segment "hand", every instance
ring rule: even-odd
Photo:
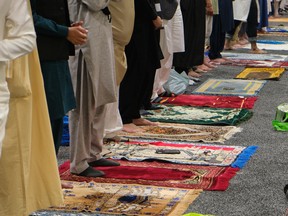
[[[158,29],[162,27],[163,26],[163,22],[161,18],[158,16],[157,17],[154,21],[153,19],[153,23],[155,27],[155,29]]]
[[[88,31],[80,25],[76,25],[76,26],[69,27],[67,39],[72,43],[75,45],[81,45],[85,43],[86,43],[87,39],[87,35]]]
[[[71,24],[72,27],[79,26],[83,26],[83,21],[78,21]]]
[[[212,5],[210,6],[206,6],[206,14],[210,16],[213,16],[213,10]]]

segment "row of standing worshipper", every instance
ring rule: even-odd
[[[37,122],[37,117],[41,119],[34,109],[36,117],[32,115],[32,120],[26,121],[19,119],[16,126],[22,127],[16,135],[13,129],[8,130],[15,120],[11,117],[11,123],[7,125],[7,140],[14,133],[14,139],[13,146],[9,140],[3,144],[3,154],[0,162],[1,170],[0,185],[6,189],[1,190],[1,206],[4,215],[25,215],[33,209],[44,208],[49,205],[58,205],[62,200],[60,188],[60,180],[57,172],[56,155],[51,149],[51,130],[55,147],[57,153],[62,133],[63,116],[70,110],[70,122],[71,152],[70,156],[71,166],[71,174],[96,177],[106,174],[92,167],[99,166],[116,166],[120,163],[102,158],[104,136],[122,129],[122,121],[124,124],[123,129],[131,132],[139,130],[139,125],[152,125],[156,124],[141,118],[140,109],[151,97],[154,83],[154,77],[157,69],[170,65],[172,52],[184,51],[183,38],[185,43],[185,53],[200,51],[192,61],[182,62],[175,66],[190,68],[198,64],[203,64],[205,33],[205,21],[201,27],[199,33],[193,24],[190,29],[188,23],[195,20],[191,15],[193,11],[202,11],[197,18],[205,16],[205,10],[211,14],[211,2],[200,0],[181,0],[177,11],[174,16],[174,24],[181,28],[181,13],[183,14],[184,34],[179,30],[178,46],[165,53],[163,43],[161,52],[158,37],[163,24],[167,40],[169,33],[168,29],[169,24],[163,21],[157,13],[153,0],[126,0],[118,1],[101,0],[97,1],[89,0],[67,0],[57,1],[31,0],[41,66],[43,75],[51,128],[47,128],[47,117],[45,121],[45,127]],[[214,59],[221,58],[222,42],[224,47],[225,33],[233,28],[232,0],[219,0],[216,5],[219,9],[219,14],[213,14],[213,25],[210,41],[209,58]],[[10,13],[9,3],[1,8],[5,14],[13,14],[12,20],[17,22],[6,21],[3,25],[7,26],[8,31],[14,38],[15,31],[9,29],[12,24],[23,24],[16,19],[20,17],[25,22],[24,16],[15,17],[25,8],[22,1],[18,0],[19,5],[12,1],[14,13]],[[26,106],[27,113],[18,111],[27,103],[27,98],[21,99],[10,100],[15,103],[9,107],[16,114],[28,118],[32,107]],[[4,109],[1,124],[5,124],[6,119],[8,95],[6,83],[1,72],[3,87],[1,98]],[[200,48],[195,47],[186,38],[192,33],[202,35]],[[29,140],[28,133],[23,132],[25,122],[30,122],[33,141]],[[34,103],[36,94],[38,100],[43,99],[44,94],[37,95],[34,88],[34,98],[29,98]],[[75,56],[70,58],[70,64],[68,68],[68,56],[72,54],[75,49]],[[10,54],[4,61],[17,57]],[[119,89],[119,104],[120,116],[118,110],[118,87]],[[43,103],[40,110],[46,112]],[[26,146],[21,142],[25,136]],[[15,145],[20,149],[15,154]],[[178,57],[174,56],[174,67]],[[126,74],[126,63],[125,56],[127,56],[127,70]],[[70,20],[75,23],[70,27]],[[41,133],[35,136],[36,130]],[[1,134],[5,130],[2,125]],[[15,106],[15,112],[11,108]],[[14,52],[18,50],[11,48]],[[165,64],[167,58],[169,63]],[[162,67],[160,63],[162,57]],[[37,178],[38,173],[41,178]]]

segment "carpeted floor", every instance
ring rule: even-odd
[[[224,143],[227,145],[233,145],[246,146],[255,145],[259,146],[257,151],[246,165],[230,182],[229,189],[223,192],[215,191],[204,191],[190,206],[186,212],[198,212],[204,214],[212,214],[218,216],[283,216],[288,206],[288,202],[283,192],[284,185],[288,183],[288,157],[286,154],[288,151],[288,132],[279,132],[274,130],[271,123],[275,116],[276,108],[281,103],[288,102],[288,75],[286,71],[279,81],[268,81],[260,92],[258,99],[253,110],[253,117],[247,121],[240,124],[243,129],[242,133],[237,133],[234,137]],[[244,69],[244,67],[238,66],[219,66],[211,72],[204,74],[201,78],[202,83],[209,78],[232,79]],[[67,160],[69,153],[68,147],[62,147],[58,155],[60,164]],[[287,36],[269,36],[261,35],[259,39],[267,40],[288,41]],[[278,51],[269,50],[269,53],[287,55],[288,51]],[[200,85],[192,86],[188,89],[188,93]],[[245,50],[237,50],[232,52],[245,53]],[[273,27],[277,24],[273,22]],[[286,27],[288,24],[283,22]]]

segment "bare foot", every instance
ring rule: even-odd
[[[61,185],[62,189],[73,189],[73,185],[69,183],[61,181]]]
[[[216,66],[211,64],[210,62],[211,62],[209,58],[204,58],[204,65],[205,65],[210,68],[216,68]]]
[[[249,41],[245,39],[242,39],[238,41],[238,44],[243,45],[249,44]]]
[[[196,72],[192,70],[188,72],[188,76],[189,76],[193,77],[198,78],[202,76]]]
[[[140,118],[136,119],[133,119],[133,123],[137,126],[151,126],[156,125],[154,126],[158,125],[158,123],[150,121],[146,119]]]
[[[136,125],[133,123],[135,122],[128,124],[123,124],[122,132],[123,131],[128,133],[132,133],[141,132],[144,130],[142,129]]]
[[[255,54],[266,54],[267,52],[267,51],[262,50],[258,48],[256,49],[254,49],[250,51],[250,53]]]
[[[206,72],[212,69],[210,68],[204,64],[197,66],[197,69],[199,69]]]
[[[220,64],[226,62],[226,60],[222,58],[218,58],[211,60],[215,63],[219,63]]]

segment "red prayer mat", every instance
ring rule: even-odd
[[[67,161],[59,167],[60,175],[61,179],[70,181],[87,182],[93,181],[101,183],[110,183],[133,184],[149,185],[179,188],[193,189],[214,190],[223,191],[228,188],[230,179],[236,174],[239,168],[208,166],[200,166],[176,164],[152,161],[154,162],[135,162],[120,160],[121,166],[111,167],[97,167],[97,170],[105,171],[106,175],[103,177],[97,177],[97,178],[77,176],[70,173],[70,162]]]
[[[201,95],[177,95],[179,96],[171,97],[163,97],[161,101],[158,103],[164,104],[168,104],[188,106],[213,107],[214,108],[237,108],[252,109],[257,99],[257,97],[250,97],[228,96],[223,96]]]

